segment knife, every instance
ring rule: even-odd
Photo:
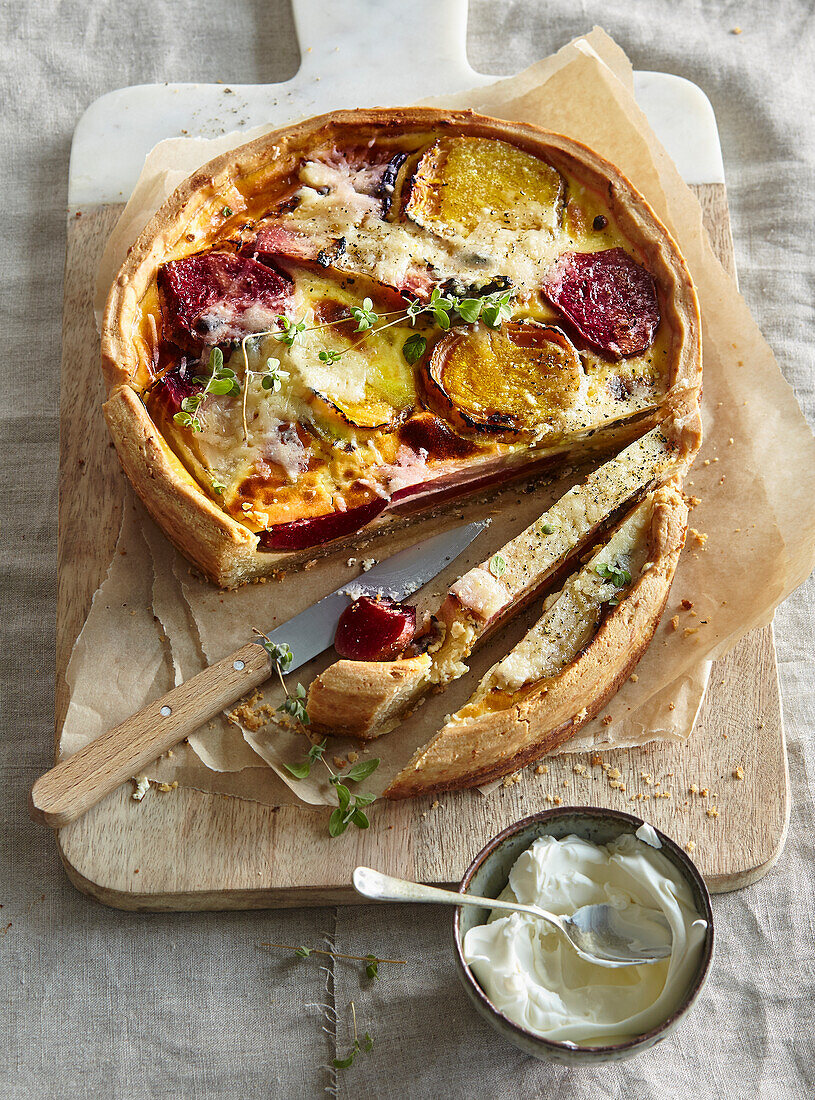
[[[30,793],[29,808],[33,820],[55,828],[71,823],[223,709],[269,678],[272,671],[270,658],[258,640],[249,642],[235,652],[148,704],[123,723],[106,732],[38,779]],[[288,671],[292,671],[332,645],[337,623],[352,596],[381,594],[400,601],[420,588],[465,550],[490,521],[478,521],[442,533],[398,553],[336,590],[269,633],[268,640],[276,644],[287,643],[294,656]]]

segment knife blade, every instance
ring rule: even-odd
[[[269,678],[271,671],[270,659],[258,641],[248,641],[242,648],[148,704],[130,718],[95,739],[40,778],[30,792],[30,814],[37,821],[58,829],[76,819],[207,721]],[[277,644],[287,643],[295,656],[291,668],[297,668],[332,644],[337,623],[351,596],[378,593],[402,600],[439,573],[443,567],[458,556],[487,525],[488,521],[472,523],[443,533],[396,554],[371,569],[363,577],[346,584],[274,630],[268,638]]]
[[[361,576],[337,589],[269,633],[268,640],[275,644],[287,644],[294,655],[288,671],[293,671],[332,645],[338,621],[351,600],[361,595],[375,596],[379,594],[401,602],[435,576],[450,562],[460,555],[489,524],[489,519],[470,523],[434,536],[428,540],[408,548],[377,564]]]

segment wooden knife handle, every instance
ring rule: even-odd
[[[63,826],[77,819],[123,783],[142,771],[163,753],[180,742],[203,723],[269,677],[271,670],[269,657],[259,643],[250,642],[236,652],[179,685],[161,698],[147,705],[126,721],[108,731],[53,768],[35,782],[30,795],[29,806],[33,820],[55,828]]]

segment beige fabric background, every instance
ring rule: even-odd
[[[286,0],[145,0],[138,6],[112,0],[13,3],[1,0],[0,277],[5,343],[0,386],[2,710],[0,832],[0,1098],[188,1098],[311,1097],[329,1089],[341,1097],[438,1097],[681,1098],[693,1096],[808,1098],[815,1094],[815,873],[815,794],[813,628],[815,585],[810,581],[780,608],[776,625],[794,797],[789,841],[779,864],[761,883],[715,901],[719,945],[712,977],[692,1016],[667,1042],[627,1064],[572,1071],[535,1062],[506,1045],[472,1013],[459,988],[451,961],[449,913],[424,910],[346,908],[245,914],[135,915],[106,910],[76,893],[62,875],[52,838],[27,822],[26,790],[51,760],[61,291],[68,158],[73,127],[88,103],[120,85],[169,80],[272,81],[293,76],[299,59]],[[518,70],[599,22],[622,44],[638,68],[666,69],[699,82],[713,101],[721,133],[742,289],[810,418],[815,419],[815,251],[812,226],[815,207],[815,7],[804,0],[470,0],[469,51],[474,67],[499,75]],[[325,935],[341,951],[410,959],[371,987],[348,965],[290,961],[257,947],[261,940],[316,944]],[[347,1047],[349,999],[376,1040],[374,1051],[334,1081],[326,1065]]]

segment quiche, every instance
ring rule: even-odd
[[[695,415],[701,381],[700,326],[695,290],[677,246],[646,203],[616,168],[576,141],[537,128],[461,112],[408,108],[337,112],[278,130],[210,162],[181,186],[150,221],[131,249],[109,295],[102,330],[102,365],[107,391],[103,410],[124,469],[154,518],[181,552],[216,585],[236,586],[410,522],[440,504],[546,467],[618,452],[672,418]]]

